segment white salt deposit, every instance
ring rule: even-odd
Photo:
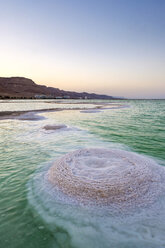
[[[103,112],[101,110],[93,109],[89,110],[85,110],[79,111],[82,113],[96,113]]]
[[[165,171],[153,161],[137,154],[121,150],[113,149],[97,149],[83,149],[68,154],[56,161],[49,171],[48,174],[49,181],[61,190],[65,194],[71,197],[73,197],[80,202],[86,204],[93,202],[94,204],[103,205],[111,205],[116,204],[116,206],[127,206],[131,207],[132,202],[140,206],[148,204],[154,201],[156,197],[160,194],[163,188],[161,171]]]
[[[34,121],[43,120],[46,118],[43,116],[41,116],[37,114],[34,112],[30,112],[23,114],[18,117],[19,120],[25,120]]]
[[[69,153],[59,158],[54,162],[41,167],[36,173],[35,177],[29,182],[29,186],[28,199],[31,204],[44,220],[54,236],[55,243],[53,247],[77,247],[81,248],[88,247],[93,248],[108,247],[117,248],[125,247],[128,248],[160,248],[165,247],[165,239],[164,235],[165,231],[165,169],[154,161],[147,157],[130,152],[117,149],[108,149],[92,148],[90,149],[84,149]]]
[[[67,127],[67,126],[63,124],[58,124],[60,125],[47,125],[43,127],[43,129],[48,130],[53,130],[66,129]]]

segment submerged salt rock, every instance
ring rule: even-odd
[[[158,165],[152,160],[132,152],[114,149],[100,149],[96,148],[94,149],[84,149],[72,152],[55,161],[54,165],[48,170],[48,179],[54,186],[65,194],[76,199],[78,201],[84,204],[92,203],[100,205],[107,205],[116,204],[121,206],[134,204],[139,205],[145,205],[154,201],[164,188],[162,181],[162,173],[164,176],[164,168]]]
[[[55,130],[67,128],[67,126],[63,124],[58,124],[60,125],[47,125],[43,127],[45,130]]]
[[[82,110],[79,112],[84,113],[99,113],[103,111],[96,109],[90,109],[88,110]]]
[[[36,113],[30,112],[28,113],[23,114],[18,117],[19,120],[23,120],[34,121],[43,120],[46,118],[43,116],[37,115]]]

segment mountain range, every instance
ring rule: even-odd
[[[81,93],[61,90],[57,88],[44,86],[45,85],[39,85],[30,79],[22,77],[9,77],[11,78],[4,77],[0,77],[0,98],[3,99],[16,99],[16,98],[21,99],[25,99],[46,98],[64,98],[81,99],[79,98],[88,99],[117,99],[117,98],[107,95],[103,95],[92,93],[83,92]]]

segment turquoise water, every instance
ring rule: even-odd
[[[37,182],[38,171],[44,171],[54,160],[71,151],[81,148],[97,147],[110,148],[117,148],[129,151],[133,151],[152,158],[163,167],[165,164],[165,100],[148,101],[130,101],[117,102],[128,106],[124,108],[105,109],[97,113],[83,113],[79,110],[74,110],[74,108],[86,108],[93,107],[93,104],[81,104],[70,101],[71,104],[64,103],[60,105],[56,103],[49,103],[45,101],[21,101],[20,110],[26,110],[54,108],[73,108],[73,110],[66,110],[58,112],[50,112],[40,113],[45,119],[31,121],[27,120],[12,119],[0,120],[0,219],[0,247],[14,248],[53,247],[119,247],[123,248],[134,247],[155,247],[153,248],[165,247],[165,239],[162,238],[165,232],[165,224],[161,223],[161,218],[164,222],[165,213],[161,210],[161,214],[157,211],[158,217],[151,222],[140,216],[138,225],[132,221],[130,230],[126,223],[123,230],[114,224],[112,233],[103,232],[101,237],[97,237],[97,233],[93,232],[89,227],[85,232],[82,226],[87,226],[87,222],[81,226],[79,222],[79,231],[69,232],[67,228],[72,228],[59,223],[55,217],[55,213],[50,201],[49,205],[40,195],[39,188],[43,186],[40,177]],[[10,103],[1,101],[0,106],[0,111],[11,110],[19,110],[19,103]],[[52,131],[43,129],[44,126],[50,124],[64,124],[68,126],[68,130]],[[77,210],[73,208],[72,212],[79,218],[86,218],[90,221],[91,213]],[[65,206],[61,206],[69,216],[71,210]],[[110,235],[111,244],[110,242],[106,235]],[[74,235],[80,243],[76,243]]]

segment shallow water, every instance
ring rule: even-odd
[[[67,153],[78,149],[94,147],[124,149],[122,150],[133,151],[145,156],[152,157],[160,166],[165,166],[165,101],[128,101],[121,101],[121,103],[130,106],[125,108],[104,109],[99,112],[82,112],[79,110],[66,110],[58,112],[47,112],[36,115],[44,117],[33,121],[29,120],[13,119],[0,120],[0,224],[0,247],[9,247],[13,248],[32,247],[110,247],[115,248],[119,247],[123,248],[142,247],[157,248],[165,247],[165,241],[164,237],[165,229],[165,210],[164,212],[165,201],[163,197],[156,202],[148,209],[138,209],[137,213],[130,216],[123,216],[122,213],[117,217],[107,212],[88,208],[76,207],[71,205],[56,203],[49,192],[50,185],[46,185],[44,176],[53,161]],[[0,111],[11,111],[54,108],[92,108],[96,105],[90,104],[76,104],[67,100],[67,104],[47,103],[47,101],[21,101],[21,103],[5,103],[1,100],[0,107]],[[47,125],[58,125],[63,124],[67,126],[67,131],[59,130],[46,130],[42,128]]]

